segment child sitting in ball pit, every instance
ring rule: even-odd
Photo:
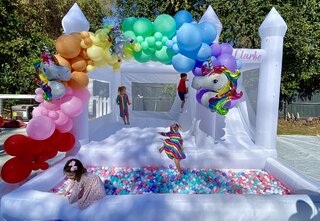
[[[71,193],[68,197],[69,203],[76,203],[77,201],[77,205],[81,210],[86,208],[95,202],[103,198],[106,194],[103,184],[99,176],[87,172],[87,170],[78,159],[72,159],[67,161],[65,165],[63,170],[65,175],[72,181],[66,192],[63,195],[67,196],[70,189],[71,189]]]
[[[169,158],[174,160],[176,167],[180,174],[181,176],[182,172],[180,162],[181,160],[186,158],[186,156],[184,152],[183,144],[183,140],[180,133],[177,131],[181,130],[181,126],[179,124],[175,123],[170,126],[170,132],[164,133],[166,132],[159,132],[159,134],[163,136],[167,136],[170,138],[164,140],[164,144],[159,150],[160,154],[164,150],[167,155]]]

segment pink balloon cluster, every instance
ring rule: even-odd
[[[52,135],[56,129],[63,133],[69,132],[73,126],[73,118],[79,116],[82,112],[83,108],[83,104],[89,100],[90,94],[86,88],[81,90],[77,90],[67,87],[65,95],[61,98],[50,101],[45,101],[42,95],[44,92],[40,87],[35,90],[36,95],[35,100],[41,104],[32,111],[33,118],[30,121],[27,126],[27,132],[28,136],[36,140],[42,140],[46,139]]]

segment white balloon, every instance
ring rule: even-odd
[[[76,32],[89,31],[90,27],[90,25],[88,21],[83,13],[79,7],[77,3],[75,3],[64,17],[63,17],[62,21],[62,25],[65,34],[70,34]]]

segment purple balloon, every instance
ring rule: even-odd
[[[202,69],[198,67],[194,67],[192,70],[193,74],[196,76],[202,76]]]
[[[216,57],[220,55],[221,53],[221,48],[219,44],[218,43],[214,43],[210,46],[211,48],[211,54],[212,56],[216,56]]]
[[[221,62],[218,60],[216,60],[212,62],[213,66],[214,67],[221,66]]]
[[[197,101],[201,104],[201,99],[204,93],[206,93],[210,91],[206,89],[201,89],[197,91],[196,96]]]
[[[222,43],[221,46],[221,54],[232,54],[233,48],[229,43]]]
[[[221,65],[225,66],[227,69],[233,72],[237,71],[236,70],[236,59],[231,55],[233,54],[223,54],[218,57],[218,61],[220,61]]]
[[[224,108],[226,108],[230,109],[234,107],[236,105],[237,101],[233,100],[232,100],[228,102],[224,105]]]

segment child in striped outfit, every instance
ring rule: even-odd
[[[126,87],[124,86],[120,86],[119,88],[118,86],[118,91],[119,95],[117,96],[116,101],[119,106],[120,110],[120,118],[121,116],[123,120],[125,125],[128,124],[128,125],[130,124],[129,119],[128,105],[131,105],[130,101],[127,94],[126,93]]]
[[[169,158],[174,160],[176,167],[181,175],[182,171],[180,166],[180,162],[181,160],[186,158],[186,156],[184,152],[183,144],[183,140],[179,132],[177,131],[181,130],[181,126],[179,124],[175,123],[174,124],[170,126],[170,132],[164,133],[166,132],[159,132],[159,134],[163,136],[167,136],[170,138],[164,140],[164,144],[159,150],[160,154],[164,150],[167,155]]]

